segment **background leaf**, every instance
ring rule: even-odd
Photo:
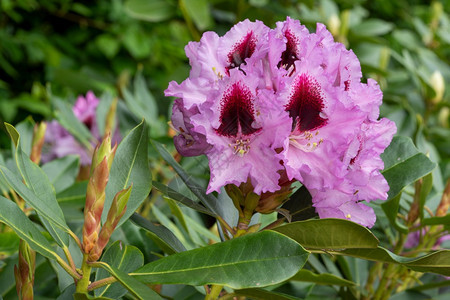
[[[166,253],[171,254],[184,251],[186,250],[183,245],[170,230],[165,227],[161,225],[156,225],[152,223],[143,217],[136,213],[134,213],[130,219],[138,226],[148,231],[153,239]]]
[[[410,138],[402,136],[395,136],[390,145],[381,156],[384,162],[385,167],[382,173],[389,185],[390,189],[388,193],[388,200],[381,205],[385,213],[389,220],[396,228],[404,233],[407,233],[407,228],[398,222],[397,215],[399,207],[400,195],[401,191],[408,185],[428,174],[436,167],[435,163],[431,162],[427,156],[419,152],[412,142]]]

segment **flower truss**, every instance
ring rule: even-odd
[[[394,123],[387,119],[378,120],[382,93],[377,83],[371,79],[363,84],[359,61],[353,52],[334,40],[331,34],[323,24],[317,24],[316,33],[311,33],[299,21],[288,18],[285,22],[277,22],[275,30],[269,28],[259,21],[253,22],[246,20],[237,24],[221,38],[215,32],[206,32],[199,42],[190,42],[185,49],[191,65],[190,76],[180,84],[171,81],[165,95],[176,97],[173,109],[172,124],[179,134],[174,139],[177,150],[184,156],[207,155],[211,173],[208,192],[216,191],[228,184],[240,185],[250,182],[253,187],[253,192],[259,195],[285,190],[285,184],[299,180],[311,193],[314,207],[321,218],[331,217],[348,219],[369,227],[375,223],[375,213],[362,202],[387,198],[388,184],[380,172],[384,167],[380,155],[389,144],[396,130]]]
[[[80,156],[81,165],[85,166],[91,163],[92,154],[82,145],[63,127],[55,120],[49,122],[45,136],[45,146],[42,155],[42,161],[45,163],[57,158],[72,154]],[[99,100],[92,91],[88,91],[85,97],[79,96],[72,109],[74,114],[80,122],[84,124],[91,133],[96,141],[100,141],[102,137],[100,136],[96,116],[96,110],[99,103]],[[113,138],[114,142],[121,139],[117,130]]]

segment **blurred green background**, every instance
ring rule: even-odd
[[[398,124],[399,134],[412,136],[423,150],[439,158],[444,179],[449,177],[450,138],[449,123],[449,91],[444,88],[450,80],[450,0],[437,1],[405,0],[355,0],[323,1],[215,0],[100,0],[96,1],[50,0],[2,0],[0,10],[0,121],[15,124],[31,114],[35,120],[52,119],[49,91],[67,100],[92,89],[98,96],[105,91],[122,98],[123,89],[131,85],[136,74],[141,72],[156,102],[161,122],[167,122],[171,100],[164,97],[163,92],[170,80],[183,81],[190,70],[183,48],[190,40],[199,40],[203,31],[214,30],[221,36],[237,22],[246,18],[263,20],[270,27],[289,16],[298,19],[313,32],[317,21],[326,24],[337,40],[353,50],[360,59],[364,76],[377,79],[384,92],[383,116],[388,116]],[[0,142],[2,147],[9,145],[9,139],[2,133]],[[159,137],[167,132],[158,132]]]

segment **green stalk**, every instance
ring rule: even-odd
[[[83,293],[87,293],[88,291],[88,287],[90,283],[90,277],[92,269],[92,265],[88,264],[87,260],[89,255],[85,253],[84,255],[83,253],[83,260],[81,270],[82,274],[82,278],[77,282],[76,287],[76,292]]]
[[[205,296],[205,300],[214,300],[218,299],[219,296],[221,291],[222,291],[223,287],[222,285],[212,285],[211,288],[210,293],[209,293]]]

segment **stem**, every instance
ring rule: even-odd
[[[279,226],[285,222],[286,220],[286,218],[284,217],[281,218],[273,222],[262,229],[262,231],[265,230],[269,230],[273,228],[275,228]]]
[[[117,281],[117,279],[112,276],[110,277],[109,277],[96,281],[92,283],[88,286],[88,291],[92,291],[93,290],[104,286],[107,285],[111,284]]]
[[[218,221],[227,231],[233,235],[236,233],[231,227],[221,216],[218,216],[216,217]]]
[[[90,283],[90,278],[92,267],[92,265],[87,263],[88,258],[88,254],[84,253],[83,256],[83,260],[81,269],[82,273],[82,278],[77,282],[76,291],[76,292],[83,293],[87,293],[88,291],[88,287]]]
[[[189,31],[194,39],[198,41],[199,39],[200,41],[200,35],[196,29],[186,9],[185,5],[184,0],[179,0],[179,6],[182,13],[183,17],[184,18]]]
[[[70,252],[67,246],[65,246],[64,245],[63,250],[72,270],[76,271],[76,267]]]
[[[82,277],[74,270],[60,257],[56,255],[55,258],[59,265],[72,277],[76,280],[80,280]]]
[[[211,288],[210,293],[206,295],[205,300],[214,300],[218,299],[219,296],[221,291],[222,291],[223,286],[221,285],[212,285]]]

